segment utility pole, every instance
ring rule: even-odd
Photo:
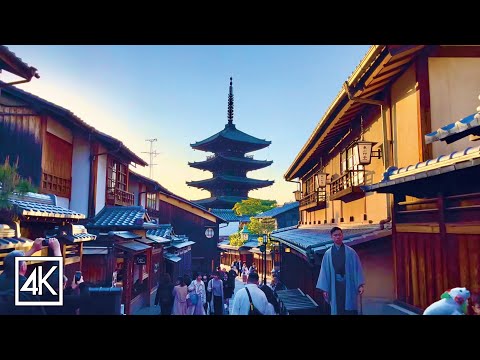
[[[149,177],[152,178],[152,174],[153,166],[158,164],[153,164],[153,158],[158,155],[160,154],[155,151],[157,150],[153,150],[153,142],[157,142],[157,138],[152,138],[154,139],[147,139],[145,140],[150,142],[150,151],[148,152],[142,152],[150,155],[149,170]]]

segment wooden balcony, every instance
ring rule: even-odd
[[[318,190],[310,194],[306,195],[300,200],[299,211],[306,210],[310,211],[322,209],[326,207],[326,193],[325,188],[322,190]]]
[[[134,194],[132,193],[115,188],[109,187],[108,189],[107,187],[106,200],[106,205],[134,206]]]
[[[348,202],[356,200],[365,196],[364,191],[360,187],[360,185],[363,185],[365,174],[365,170],[348,170],[346,173],[337,179],[331,182],[330,191],[330,200],[340,200],[344,202]]]

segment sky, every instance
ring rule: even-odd
[[[185,185],[187,181],[209,179],[212,173],[188,167],[188,162],[205,160],[209,153],[192,149],[190,145],[222,130],[227,122],[227,113],[229,78],[233,76],[234,110],[234,123],[238,129],[248,134],[272,142],[269,147],[250,153],[256,159],[274,161],[270,167],[246,173],[251,178],[276,181],[271,187],[251,191],[248,197],[275,200],[280,204],[294,200],[293,191],[297,190],[297,184],[285,181],[283,176],[346,81],[368,51],[369,45],[278,45],[231,45],[171,45],[127,45],[70,45],[6,45],[9,49],[29,65],[37,68],[40,77],[18,87],[70,110],[88,124],[122,141],[129,149],[149,162],[150,142],[146,139],[158,139],[151,144],[158,155],[153,159],[152,178],[171,191],[190,200],[210,197],[209,192]],[[149,177],[149,166],[131,169]],[[3,71],[0,80],[7,81],[19,80]]]

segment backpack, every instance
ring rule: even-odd
[[[250,306],[249,310],[248,315],[264,315],[256,308],[255,308],[254,304],[253,304],[251,296],[249,291],[247,287],[245,287],[247,293],[249,298]]]

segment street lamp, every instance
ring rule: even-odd
[[[266,285],[267,264],[266,246],[268,241],[268,236],[267,234],[263,234],[263,253],[264,267],[263,265],[264,271],[264,275],[263,284]]]

